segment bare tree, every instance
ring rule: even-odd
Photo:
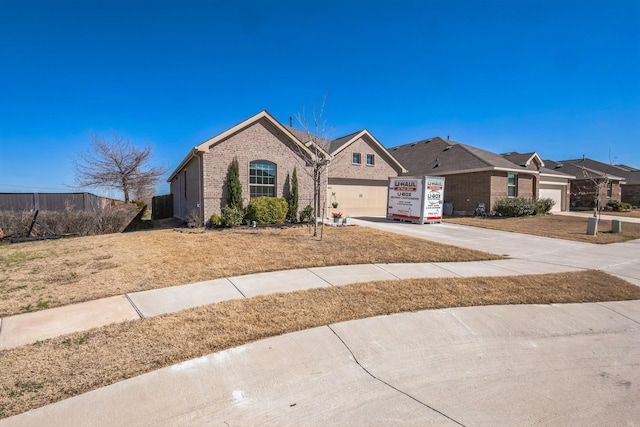
[[[151,166],[152,149],[148,144],[141,148],[135,146],[121,136],[113,134],[110,140],[93,134],[91,147],[88,151],[80,153],[74,163],[74,169],[76,182],[79,186],[86,187],[117,189],[123,192],[124,202],[147,197],[153,193],[155,187],[167,171],[165,167]]]
[[[313,188],[314,199],[313,203],[315,219],[314,224],[314,236],[318,235],[318,215],[325,215],[321,212],[322,202],[321,197],[322,193],[323,175],[327,170],[331,160],[330,150],[331,136],[332,128],[328,128],[326,119],[324,119],[324,111],[326,103],[326,95],[322,101],[319,111],[312,107],[310,119],[307,115],[304,109],[300,112],[296,114],[296,119],[306,134],[307,141],[303,141],[311,153],[305,155],[308,168],[304,168],[305,172],[312,177],[314,189]]]
[[[610,170],[613,166],[615,158],[611,159],[611,153],[609,153],[609,163],[604,171],[598,171],[587,168],[584,164],[581,167],[583,177],[588,184],[582,187],[578,187],[577,196],[588,195],[593,197],[594,209],[594,217],[600,219],[601,212],[604,207],[602,199],[610,196],[609,192],[612,192],[612,181],[610,173]],[[585,160],[583,157],[583,163]]]

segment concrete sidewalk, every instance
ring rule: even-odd
[[[160,315],[224,301],[282,292],[286,292],[380,280],[397,280],[410,278],[496,276],[552,273],[579,269],[538,262],[524,262],[514,259],[460,263],[374,264],[322,267],[262,273],[201,282],[178,286],[144,291],[35,312],[6,317],[0,320],[0,351],[71,333],[83,331],[113,323]]]

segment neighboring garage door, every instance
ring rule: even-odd
[[[387,182],[378,182],[364,185],[360,182],[349,184],[344,179],[338,184],[329,182],[327,195],[329,210],[328,217],[333,210],[342,212],[344,216],[356,217],[361,216],[386,216],[388,186]],[[334,209],[330,206],[333,201],[339,202],[338,208]]]
[[[552,212],[557,211],[562,211],[562,195],[563,187],[552,186],[544,185],[540,185],[539,196],[541,198],[549,198],[554,200],[555,204],[551,210]]]

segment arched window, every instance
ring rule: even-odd
[[[250,184],[250,197],[252,198],[265,196],[270,197],[276,197],[276,173],[277,169],[274,163],[262,160],[250,162],[249,178]]]

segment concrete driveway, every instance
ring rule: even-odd
[[[447,223],[423,225],[393,221],[389,221],[384,218],[368,218],[364,220],[353,220],[355,224],[425,239],[437,242],[504,255],[517,259],[570,268],[597,269],[616,275],[630,282],[640,286],[640,240],[604,245],[586,243],[480,228]]]
[[[69,426],[156,425],[181,426],[322,425],[549,425],[640,425],[640,301],[588,304],[471,307],[400,314],[347,322],[271,338],[165,368],[1,421],[0,426],[64,425]],[[423,226],[382,221],[366,224],[387,230],[512,256],[520,263],[532,262],[579,268],[600,268],[640,284],[640,247],[638,241],[615,245],[592,245],[444,224]]]

